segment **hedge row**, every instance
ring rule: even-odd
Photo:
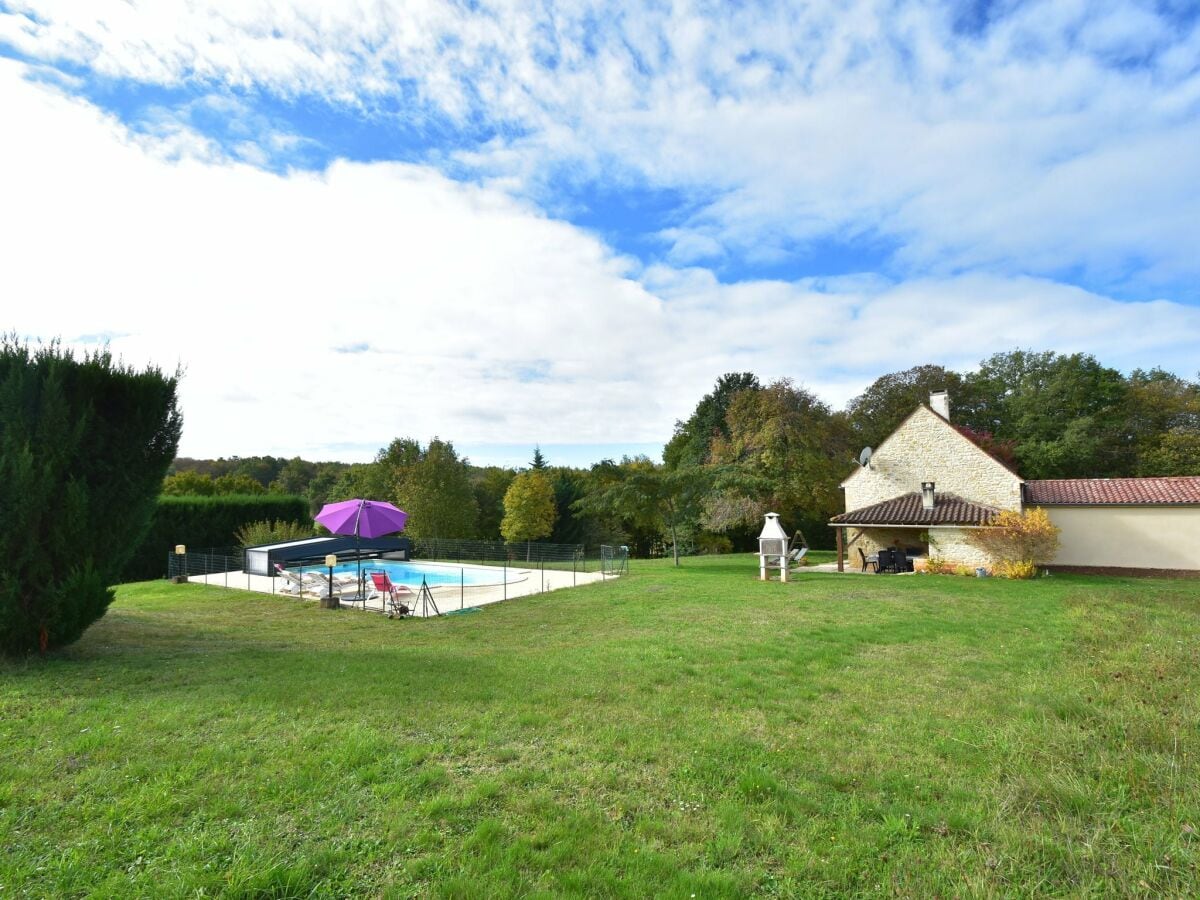
[[[308,501],[303,497],[279,495],[223,495],[219,496],[159,496],[148,535],[134,554],[124,572],[124,581],[144,580],[163,577],[167,574],[168,556],[177,543],[196,550],[218,547],[232,547],[236,542],[235,534],[244,524],[264,520],[273,520],[312,523]]]

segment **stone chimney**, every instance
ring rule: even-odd
[[[948,393],[944,390],[932,392],[930,395],[930,409],[948,421],[950,420],[950,401]]]
[[[931,510],[935,508],[935,483],[931,481],[922,482],[922,505],[924,510]]]

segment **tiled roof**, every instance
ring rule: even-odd
[[[1063,479],[1026,481],[1025,502],[1031,505],[1177,505],[1200,504],[1200,475],[1171,477],[1117,478],[1109,479]]]
[[[846,512],[832,518],[830,524],[895,525],[967,525],[976,526],[988,524],[997,511],[991,507],[971,502],[953,494],[941,493],[936,495],[934,509],[928,510],[924,509],[920,492],[906,494],[863,508]]]

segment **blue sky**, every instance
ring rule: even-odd
[[[398,434],[452,438],[481,462],[523,462],[536,441],[576,461],[657,447],[725,370],[796,379],[837,407],[880,374],[928,361],[967,368],[990,353],[1019,346],[1089,352],[1122,369],[1160,365],[1194,376],[1200,313],[1200,23],[1195,3],[1112,2],[620,4],[388,3],[330,8],[313,0],[270,4],[32,0],[0,3],[0,83],[10,135],[0,153],[5,296],[24,298],[4,325],[22,334],[78,340],[103,332],[127,359],[185,366],[185,454],[275,453],[362,458]]]

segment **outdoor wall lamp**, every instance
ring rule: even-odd
[[[334,596],[333,591],[334,582],[333,577],[333,571],[338,562],[336,554],[328,554],[325,558],[325,563],[329,570],[329,584],[328,595],[331,599]]]

